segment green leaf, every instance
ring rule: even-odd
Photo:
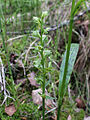
[[[51,52],[50,50],[46,49],[44,49],[44,56],[50,56]]]
[[[39,69],[41,68],[41,59],[37,57],[34,61],[34,66]]]
[[[80,8],[81,4],[84,3],[85,0],[79,0],[76,4],[72,13],[73,16],[75,16]]]
[[[70,79],[71,74],[73,70],[73,68],[76,58],[78,52],[79,46],[79,44],[71,44],[70,53],[68,64],[68,68],[66,77],[65,90],[66,90],[67,87]],[[59,82],[60,92],[61,90],[62,83],[64,72],[65,63],[66,57],[66,53],[65,51],[62,62],[60,69],[60,73],[59,80],[60,84]],[[65,93],[65,91],[63,92]]]
[[[41,37],[39,31],[37,29],[35,32],[34,30],[32,34],[35,38],[36,37],[40,38]]]
[[[56,98],[46,95],[46,99],[49,99],[52,100]]]
[[[45,85],[46,88],[48,85],[49,85],[51,81],[49,80],[48,80]]]

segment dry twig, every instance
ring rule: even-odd
[[[0,58],[0,82],[1,88],[1,92],[4,91],[4,99],[1,105],[3,105],[8,97],[9,98],[10,98],[14,100],[15,99],[11,97],[9,92],[6,88],[6,84],[5,77],[4,68],[1,57]]]

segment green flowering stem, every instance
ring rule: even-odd
[[[46,31],[44,30],[43,26],[44,22],[44,18],[47,16],[47,12],[46,11],[42,13],[41,19],[37,17],[34,17],[34,21],[37,23],[40,28],[41,32],[40,30],[40,34],[38,30],[37,32],[37,30],[33,32],[35,34],[33,35],[39,38],[40,38],[40,47],[38,47],[38,51],[40,52],[41,58],[42,74],[42,79],[43,77],[42,84],[42,96],[41,94],[42,98],[42,103],[43,111],[42,112],[43,120],[45,120],[45,57],[46,59],[44,52],[44,39],[45,41],[44,37],[46,37],[44,35]]]

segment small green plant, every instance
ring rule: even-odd
[[[45,119],[45,101],[46,97],[45,92],[45,88],[46,74],[47,69],[46,68],[46,63],[45,65],[46,61],[48,55],[49,57],[51,53],[51,51],[46,48],[45,49],[45,44],[47,41],[48,40],[47,35],[44,34],[46,34],[48,29],[44,29],[43,26],[44,28],[44,19],[48,14],[46,11],[42,13],[41,18],[35,17],[34,16],[34,21],[37,23],[40,30],[41,31],[38,30],[34,31],[33,34],[34,37],[38,37],[40,39],[40,43],[39,44],[36,48],[36,52],[40,53],[38,54],[40,55],[36,57],[38,58],[34,61],[35,66],[41,71],[42,75],[41,81],[42,85],[42,92],[41,97],[42,95],[42,101],[43,111],[42,112],[43,120]]]

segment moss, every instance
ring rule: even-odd
[[[83,120],[84,118],[84,114],[85,116],[84,110],[81,109],[79,112],[74,112],[74,119],[72,120]]]
[[[33,102],[29,102],[31,103],[27,103],[21,104],[19,105],[16,111],[13,115],[12,117],[11,115],[11,117],[6,114],[5,111],[5,106],[1,107],[0,108],[0,116],[1,120],[21,120],[22,117],[26,117],[27,119],[28,120],[35,120],[35,119],[39,120],[40,118],[41,112],[39,112],[37,107],[39,106],[34,105]]]
[[[84,118],[85,113],[83,109],[82,109],[78,112],[75,111],[75,104],[71,104],[71,103],[68,98],[68,96],[65,96],[62,107],[61,118],[61,120],[67,120],[68,116],[70,115],[72,119],[73,120],[83,120]]]

